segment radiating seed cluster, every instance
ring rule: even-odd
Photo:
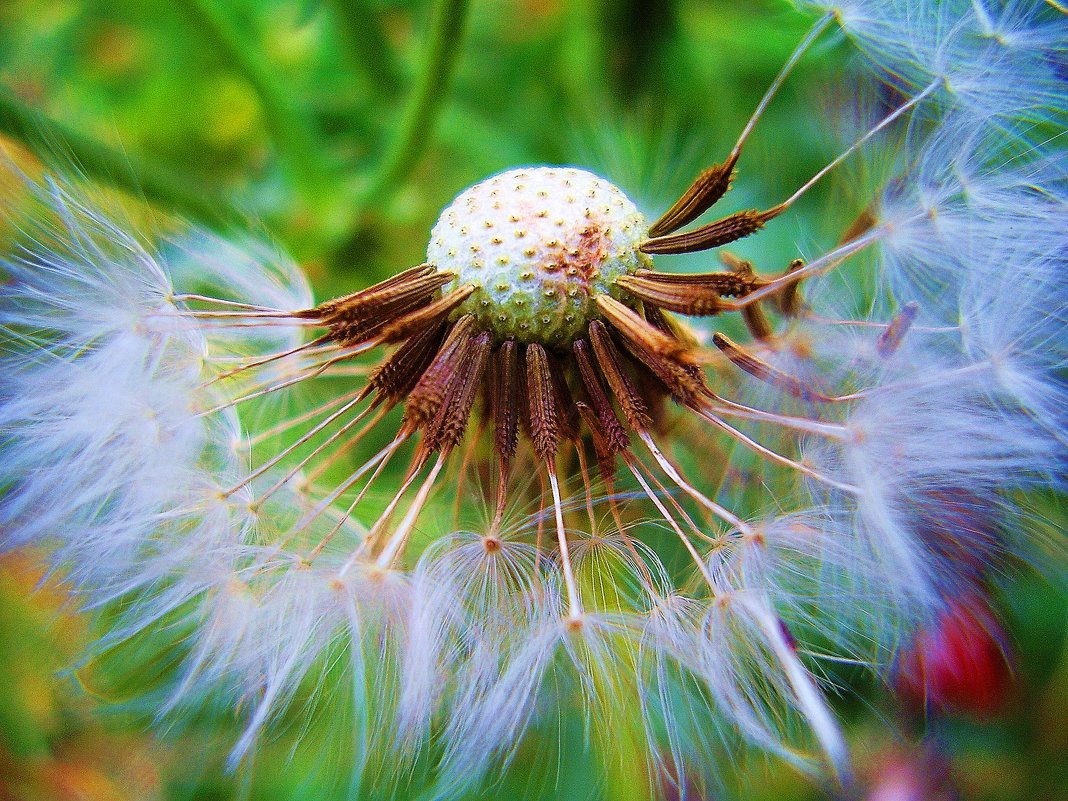
[[[620,297],[621,290],[612,284],[619,277],[651,265],[649,258],[637,249],[649,229],[644,217],[619,189],[589,172],[567,167],[537,167],[512,170],[492,177],[464,191],[446,208],[433,229],[426,261],[456,276],[453,288],[472,284],[476,289],[455,315],[470,314],[499,341],[510,338],[526,343],[567,345],[583,333],[591,320],[598,316],[594,298],[601,293]]]
[[[912,641],[893,669],[906,701],[913,669],[917,714],[941,703],[923,630],[952,618],[990,638],[989,594],[1013,565],[1035,560],[1053,577],[1065,575],[1063,539],[1041,511],[1064,491],[1068,353],[1063,164],[1042,138],[1060,116],[1044,111],[1064,81],[1056,69],[1064,21],[1036,2],[804,3],[827,12],[801,42],[725,158],[707,169],[650,225],[615,187],[579,169],[530,167],[495,176],[459,195],[435,227],[426,261],[351,294],[317,303],[297,265],[272,249],[193,228],[156,243],[112,217],[114,194],[96,200],[49,174],[29,186],[26,219],[0,203],[4,231],[19,234],[0,271],[0,443],[0,552],[26,545],[50,554],[52,571],[99,615],[104,650],[145,663],[154,695],[182,660],[166,710],[226,703],[246,721],[229,765],[264,762],[256,747],[269,727],[307,737],[311,758],[337,758],[317,773],[361,798],[473,798],[519,754],[535,765],[541,746],[572,761],[559,732],[610,764],[625,742],[636,795],[709,797],[727,786],[714,773],[744,742],[835,778],[850,779],[849,752],[821,685]],[[701,223],[731,187],[747,136],[797,59],[835,22],[873,57],[902,102],[788,198],[767,209],[740,209]],[[869,173],[887,178],[855,223],[808,259],[754,265],[720,248],[761,229],[864,143],[873,142]],[[706,272],[671,271],[670,254],[715,251]],[[874,137],[898,119],[909,126],[890,151],[874,148]],[[800,288],[865,251],[873,261]],[[700,341],[677,316],[713,318]]]

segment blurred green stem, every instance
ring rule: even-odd
[[[564,29],[558,63],[561,69],[560,79],[569,103],[578,109],[587,108],[593,99],[606,97],[609,89],[607,65],[612,60],[605,40],[606,12],[598,0],[571,0],[564,8],[562,16]]]
[[[323,194],[331,173],[323,154],[323,146],[308,118],[302,113],[282,83],[276,80],[273,67],[253,45],[250,33],[240,28],[231,17],[226,3],[218,0],[187,0],[187,5],[202,34],[219,49],[250,84],[260,99],[267,127],[277,147],[281,163],[297,189],[306,199],[315,200]]]
[[[71,161],[73,168],[83,171],[87,176],[144,198],[164,208],[202,222],[224,227],[237,224],[242,220],[222,198],[221,194],[205,187],[202,182],[189,177],[134,158],[127,152],[113,148],[50,118],[27,105],[6,89],[0,88],[0,132],[22,143],[41,158],[53,156]]]
[[[368,89],[379,100],[398,88],[402,80],[400,67],[386,37],[378,18],[368,6],[367,0],[331,0],[340,32],[344,38],[353,64],[366,72]]]
[[[384,203],[397,189],[399,184],[415,167],[429,140],[457,63],[462,44],[469,0],[437,0],[434,5],[425,52],[425,59],[402,115],[401,121],[378,165],[369,178],[358,204],[357,218],[372,205]]]

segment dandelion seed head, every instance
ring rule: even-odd
[[[847,775],[847,751],[822,692],[824,657],[879,666],[903,632],[937,615],[949,596],[976,585],[1010,547],[1000,532],[1014,512],[1007,495],[1045,483],[1064,460],[1063,232],[1062,165],[1046,154],[991,147],[992,103],[1009,87],[974,66],[991,47],[1047,48],[1048,38],[1027,15],[997,20],[976,3],[912,19],[903,4],[854,2],[834,15],[908,97],[826,170],[912,113],[894,176],[841,242],[806,263],[787,253],[777,265],[757,265],[721,249],[785,215],[826,169],[776,206],[700,220],[746,172],[741,148],[768,102],[762,102],[736,144],[651,225],[612,183],[573,167],[519,167],[470,187],[441,212],[423,263],[344,296],[316,303],[297,265],[269,245],[188,228],[147,245],[58,178],[30,188],[49,212],[48,238],[33,234],[5,268],[13,280],[0,289],[1,367],[19,379],[0,388],[0,513],[5,545],[42,541],[56,547],[56,563],[93,604],[121,606],[104,643],[179,623],[187,656],[169,708],[193,707],[216,693],[241,709],[245,727],[230,757],[235,767],[308,699],[328,700],[346,675],[355,774],[405,794],[404,782],[429,765],[437,783],[427,797],[460,796],[512,759],[529,734],[567,708],[580,710],[593,740],[635,735],[653,767],[681,788],[691,772],[713,772],[720,746],[740,739],[802,766]],[[721,266],[697,273],[671,271],[672,257],[718,250]],[[868,248],[882,283],[847,269],[822,277]],[[782,77],[833,19],[826,16],[800,45]],[[682,318],[703,319],[707,337],[695,336]]]
[[[652,264],[638,248],[649,227],[632,202],[617,187],[585,170],[565,167],[533,167],[514,169],[488,179],[462,192],[442,213],[431,234],[427,260],[441,270],[455,275],[451,288],[473,285],[474,291],[455,313],[470,314],[499,340],[511,338],[524,343],[536,342],[546,345],[570,345],[598,315],[595,299],[597,295],[621,296],[614,279]]]

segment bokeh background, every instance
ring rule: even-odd
[[[112,201],[123,215],[150,230],[167,230],[174,215],[274,239],[303,265],[320,298],[352,291],[423,260],[428,233],[440,209],[464,187],[492,173],[521,164],[566,163],[593,169],[621,186],[653,217],[665,208],[701,168],[724,157],[754,105],[813,19],[775,0],[469,0],[0,0],[0,141],[16,163],[59,162],[96,184],[118,187]],[[252,770],[228,775],[223,764],[240,722],[232,709],[208,710],[178,726],[157,722],[143,692],[163,684],[173,662],[123,671],[122,658],[84,658],[97,633],[35,553],[0,556],[0,801],[156,799],[315,799],[346,796],[283,736],[263,748]],[[1066,601],[1048,579],[1022,565],[1009,567],[994,600],[1002,620],[1009,679],[990,679],[1001,697],[995,714],[947,713],[924,720],[905,715],[892,687],[861,673],[842,672],[851,690],[836,700],[865,783],[885,788],[926,785],[919,795],[870,795],[887,801],[955,797],[1007,800],[1068,798],[1068,659],[1064,656]],[[725,203],[734,209],[778,202],[836,152],[867,110],[887,102],[845,42],[831,35],[808,54],[747,145],[738,182]],[[881,168],[894,158],[876,150],[842,170],[766,231],[732,248],[769,272],[834,241],[873,197]],[[548,777],[536,750],[520,752],[512,769],[488,798],[630,799],[647,784],[638,763],[603,769],[579,747]],[[816,799],[830,791],[781,764],[745,754],[725,778],[730,792],[749,799]],[[1063,498],[1033,499],[1051,533],[1065,526]],[[674,269],[708,269],[708,254],[671,261]]]

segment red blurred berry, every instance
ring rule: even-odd
[[[987,605],[979,596],[971,595],[949,603],[932,626],[919,631],[898,662],[895,678],[895,686],[903,703],[921,709],[964,714],[982,718],[994,716],[1002,710],[1011,690],[1013,679],[1006,650],[1006,636]]]

